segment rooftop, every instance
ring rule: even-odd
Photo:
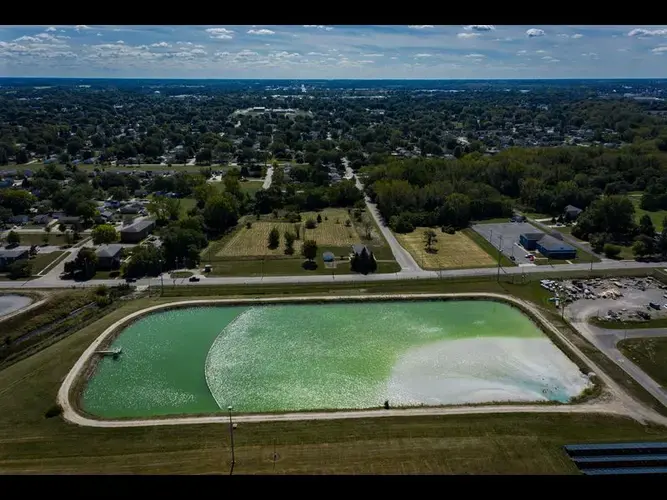
[[[25,247],[18,247],[11,249],[4,249],[0,250],[0,258],[15,258],[20,256],[24,254],[30,250]]]
[[[143,220],[121,229],[121,233],[125,232],[126,233],[135,233],[140,232],[146,229],[146,228],[153,227],[155,223],[153,220]]]
[[[97,249],[96,254],[99,259],[99,257],[108,258],[112,258],[118,255],[122,250],[124,246],[117,244],[111,244],[102,246]]]
[[[549,251],[575,251],[576,249],[572,246],[549,235],[546,235],[539,241],[539,245],[545,249]]]
[[[538,241],[542,239],[545,235],[544,233],[525,233],[521,235],[521,236],[530,241]]]

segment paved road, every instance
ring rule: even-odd
[[[401,272],[421,272],[422,270],[409,252],[402,247],[390,229],[385,224],[377,208],[376,204],[372,203],[369,197],[364,196],[365,201],[368,211],[372,216],[385,239],[389,245],[396,260],[401,268]],[[355,178],[356,187],[363,192],[363,185],[350,167],[346,164],[345,168],[346,172],[345,177],[347,179]]]
[[[357,274],[341,275],[278,276],[250,277],[208,277],[196,283],[191,283],[187,281],[176,284],[188,286],[217,285],[226,285],[289,284],[323,283],[338,282],[353,282],[361,284],[369,282],[379,282],[388,281],[462,277],[491,276],[496,275],[497,268],[477,268],[475,269],[461,269],[437,271],[403,271],[396,273],[389,273],[362,275]],[[102,284],[111,286],[119,284],[120,280],[91,280],[87,282],[77,283],[59,280],[55,275],[57,271],[53,270],[45,276],[25,282],[17,281],[0,281],[0,289],[37,288],[65,288],[73,286],[96,286]],[[654,264],[631,261],[613,261],[606,263],[597,263],[593,265],[593,270],[640,269],[648,270],[658,266]],[[554,269],[544,266],[514,267],[503,268],[504,274],[511,275],[553,273]],[[587,263],[567,265],[569,264],[558,265],[557,272],[574,271],[587,271],[591,269],[591,265]],[[136,281],[138,285],[160,285],[160,278],[149,278]]]
[[[273,170],[273,166],[268,166],[267,169],[266,175],[264,180],[263,183],[262,189],[267,190],[265,189],[269,189],[270,186],[272,181]]]
[[[659,401],[662,405],[667,406],[667,391],[636,365],[626,358],[617,347],[617,343],[625,338],[638,338],[667,335],[667,329],[626,330],[606,329],[589,324],[588,319],[597,314],[598,310],[610,308],[612,301],[593,300],[595,301],[578,301],[567,307],[564,312],[572,324],[583,336]]]

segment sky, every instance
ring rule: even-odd
[[[183,78],[350,79],[406,79],[603,78],[667,78],[667,26],[603,26],[427,25],[355,26],[351,25],[209,26],[108,26],[88,25],[66,26],[17,26],[0,26],[0,76],[12,77]]]

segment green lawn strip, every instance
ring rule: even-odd
[[[498,256],[499,252],[497,247],[495,247],[487,240],[477,232],[470,228],[466,228],[461,231],[467,236],[491,256],[498,263]],[[510,267],[517,265],[502,253],[500,253],[500,262],[501,266]]]
[[[661,337],[629,339],[621,340],[617,345],[623,355],[639,366],[645,373],[662,386],[667,386],[667,338]]]

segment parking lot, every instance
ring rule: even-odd
[[[519,245],[519,238],[522,233],[541,233],[541,231],[534,226],[528,223],[509,223],[476,224],[471,227],[488,241],[496,248],[501,244],[501,250],[504,255],[511,259],[513,256],[517,265],[536,265],[524,256],[528,253]]]

